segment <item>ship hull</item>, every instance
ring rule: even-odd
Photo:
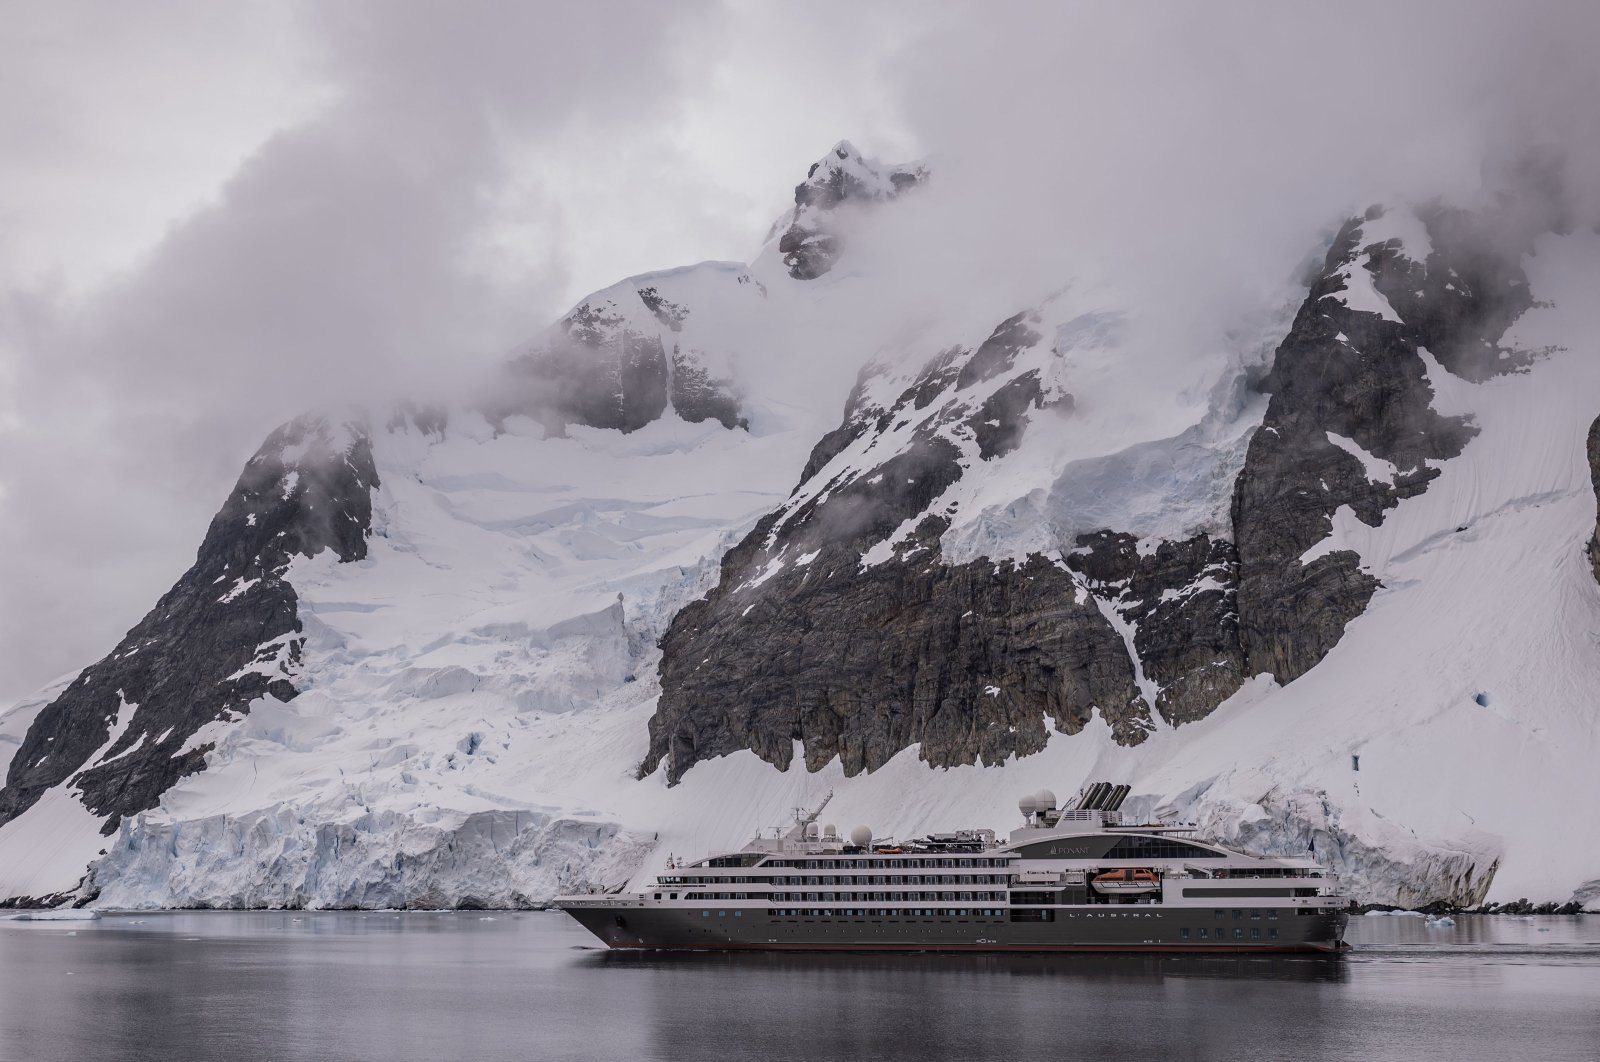
[[[997,918],[888,917],[788,918],[771,916],[765,907],[686,908],[594,897],[560,899],[556,903],[610,948],[625,950],[949,951],[954,952],[1337,952],[1349,917],[1342,911],[1279,909],[1224,909],[1219,919],[1214,909],[1133,904],[1054,908],[1051,921],[1012,921],[1006,913]]]

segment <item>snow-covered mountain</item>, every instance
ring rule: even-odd
[[[1593,690],[1600,687],[1600,594],[1593,475],[1600,475],[1600,319],[1588,296],[1600,268],[1600,237],[1501,204],[1375,208],[1341,226],[1311,275],[1218,343],[1197,343],[1178,374],[1152,375],[1137,325],[1144,308],[1107,286],[1065,276],[1048,299],[908,321],[885,276],[848,267],[858,225],[938,178],[921,165],[882,166],[842,143],[813,167],[757,258],[633,277],[583,300],[466,403],[305,415],[273,434],[248,464],[186,574],[107,657],[0,717],[0,748],[15,743],[0,803],[0,897],[94,897],[104,905],[428,906],[538,904],[562,889],[652,874],[669,855],[732,845],[832,791],[829,813],[885,833],[1009,822],[1016,794],[1096,777],[1133,783],[1133,808],[1194,819],[1217,836],[1270,852],[1316,851],[1339,866],[1360,898],[1393,903],[1600,900],[1600,858],[1564,812],[1600,799]]]

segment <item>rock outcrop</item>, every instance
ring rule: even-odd
[[[1239,688],[1246,675],[1238,634],[1237,555],[1232,542],[1201,534],[1182,541],[1161,541],[1153,551],[1141,554],[1134,535],[1107,531],[1079,537],[1065,561],[1101,603],[1108,615],[1116,615],[1131,634],[1131,657],[1140,663],[1147,689],[1154,689],[1153,707],[1169,724],[1176,725],[1202,718]]]
[[[1341,637],[1346,623],[1361,613],[1379,585],[1354,553],[1331,539],[1340,509],[1374,527],[1399,500],[1420,493],[1438,473],[1437,463],[1457,456],[1476,431],[1466,419],[1435,412],[1428,362],[1469,379],[1523,367],[1531,354],[1503,350],[1499,342],[1511,322],[1532,303],[1515,252],[1496,259],[1474,236],[1475,222],[1455,211],[1424,210],[1417,217],[1426,232],[1396,236],[1402,219],[1376,208],[1343,225],[1263,384],[1271,398],[1263,424],[1251,440],[1244,470],[1236,483],[1232,519],[1239,560],[1240,635],[1249,673],[1271,672],[1280,682],[1290,682],[1320,661]]]
[[[201,769],[210,744],[192,740],[205,724],[246,714],[252,701],[265,695],[288,701],[297,694],[293,679],[302,646],[296,596],[284,575],[292,559],[331,550],[344,562],[364,558],[377,473],[365,427],[358,421],[335,423],[320,417],[302,417],[275,431],[252,458],[208,530],[193,565],[107,657],[88,667],[36,717],[11,763],[0,796],[0,824],[20,815],[52,787],[68,783],[111,833],[122,817],[152,807],[176,780]]]
[[[949,523],[936,509],[936,500],[971,468],[1011,451],[1034,415],[1070,411],[1071,396],[1045,388],[1039,362],[1051,357],[1033,313],[1002,321],[981,345],[940,351],[897,395],[880,395],[882,380],[865,373],[852,394],[843,425],[816,444],[800,488],[723,558],[721,582],[707,597],[679,612],[663,640],[662,698],[651,724],[651,746],[642,774],[665,762],[674,781],[697,760],[748,747],[779,766],[788,766],[797,740],[812,770],[838,755],[849,774],[873,769],[913,743],[929,764],[994,763],[1043,748],[1046,716],[1064,733],[1080,731],[1097,708],[1123,742],[1141,741],[1152,724],[1121,636],[1068,565],[1040,557],[1017,563],[944,564],[939,539]]]
[[[927,180],[927,169],[916,163],[887,166],[863,157],[848,141],[842,141],[808,170],[807,179],[795,188],[795,208],[779,225],[787,224],[777,247],[792,277],[803,280],[815,279],[832,269],[845,244],[848,211],[893,198]]]
[[[559,435],[572,423],[598,428],[634,432],[662,416],[669,407],[688,422],[715,420],[730,429],[745,426],[734,382],[716,372],[707,353],[682,340],[691,307],[672,300],[647,278],[636,278],[593,295],[571,311],[530,348],[513,358],[506,367],[504,391],[486,403],[491,419],[497,422],[512,414],[528,415]],[[755,284],[742,269],[735,283]]]
[[[1588,553],[1596,580],[1600,582],[1600,418],[1597,418],[1590,428],[1587,438],[1586,453],[1592,481],[1597,498],[1597,528],[1588,545]]]

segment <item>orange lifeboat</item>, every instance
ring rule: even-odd
[[[1099,893],[1121,895],[1141,895],[1158,891],[1160,887],[1159,879],[1153,870],[1145,868],[1119,868],[1096,875],[1091,882],[1093,888]]]

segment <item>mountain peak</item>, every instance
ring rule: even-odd
[[[844,203],[865,207],[893,199],[927,180],[928,168],[921,162],[886,164],[865,156],[848,140],[841,140],[807,170],[807,179],[795,187],[795,209],[783,220],[789,222],[777,247],[792,278],[805,280],[814,279],[829,271],[843,250],[843,237],[836,210]]]

